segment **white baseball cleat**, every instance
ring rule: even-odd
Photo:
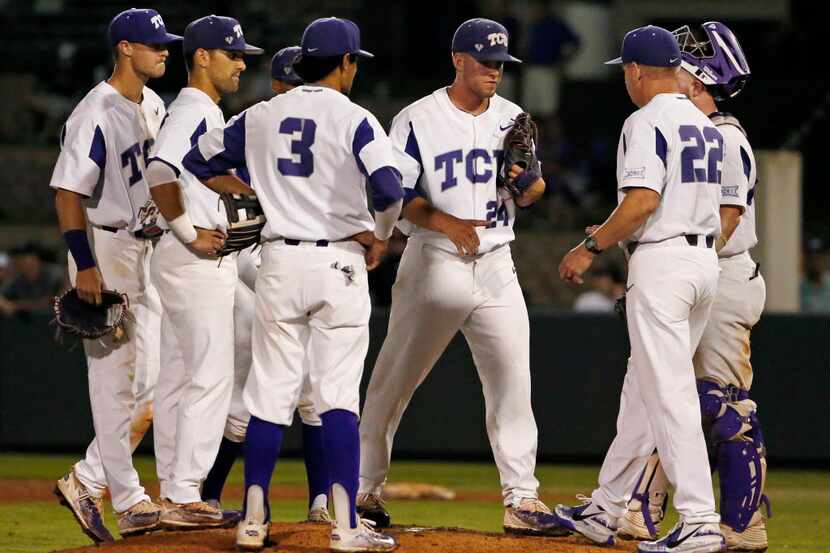
[[[78,479],[72,469],[57,482],[54,492],[62,504],[70,510],[83,530],[95,543],[110,542],[115,540],[104,524],[102,513],[103,498],[92,495],[89,491]]]
[[[357,528],[353,529],[345,530],[339,528],[333,523],[330,540],[330,549],[335,551],[358,552],[384,552],[394,550],[398,545],[396,541],[393,537],[374,531],[374,522],[358,517],[358,523]]]
[[[119,531],[122,537],[128,537],[142,534],[159,528],[162,509],[158,505],[148,500],[143,500],[121,513],[117,513],[118,518],[117,523]]]
[[[660,540],[639,543],[637,551],[641,553],[714,553],[726,550],[726,543],[717,523],[702,523],[694,524],[685,522],[681,520],[675,526],[670,533]]]
[[[582,496],[576,497],[583,501],[582,505],[574,507],[559,505],[554,509],[554,515],[559,524],[584,536],[594,542],[603,545],[614,545],[617,528],[615,519],[601,507],[593,503],[589,498]]]
[[[311,508],[308,512],[307,518],[307,522],[318,523],[330,523],[332,520],[328,511],[327,507],[323,506],[321,507],[315,507]]]
[[[264,548],[268,539],[270,528],[270,522],[265,520],[264,495],[262,488],[255,485],[248,487],[246,502],[246,514],[237,527],[236,544],[238,549],[249,551],[256,551]]]
[[[618,531],[617,536],[626,540],[655,540],[659,535],[660,527],[664,514],[664,510],[663,505],[651,503],[647,506],[651,521],[647,521],[642,510],[642,505],[638,500],[639,508],[635,508],[631,504],[624,515],[617,520]]]
[[[511,534],[528,535],[560,536],[569,535],[571,531],[559,523],[548,506],[537,498],[523,498],[515,504],[505,508],[503,523],[504,532]]]
[[[758,510],[753,515],[747,528],[742,532],[738,532],[726,525],[721,524],[720,527],[725,539],[728,551],[760,553],[767,550],[768,546],[768,541],[764,515]]]

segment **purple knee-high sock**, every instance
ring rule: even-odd
[[[324,443],[322,426],[315,426],[302,424],[304,458],[309,491],[309,508],[316,497],[320,495],[327,495],[330,483]]]
[[[321,418],[323,423],[322,432],[331,486],[338,484],[343,487],[348,496],[350,505],[349,519],[351,528],[356,528],[357,524],[355,506],[358,487],[359,465],[359,447],[358,418],[354,413],[345,410],[335,409],[322,414]],[[335,515],[339,518],[342,514],[335,511]]]
[[[270,482],[279,454],[285,426],[268,422],[252,416],[248,425],[245,442],[245,464],[244,468],[245,478],[246,500],[248,487],[256,484],[262,488],[265,500],[266,521],[270,520],[270,507],[268,499]],[[245,504],[243,509],[248,508]]]
[[[204,501],[211,500],[220,501],[222,491],[230,471],[235,461],[239,455],[242,449],[242,442],[235,442],[223,437],[214,463],[203,483],[201,496]]]

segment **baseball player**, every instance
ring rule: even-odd
[[[208,132],[185,157],[184,166],[217,192],[239,183],[227,170],[245,163],[268,221],[263,230],[262,264],[256,280],[256,304],[252,340],[253,362],[243,396],[251,415],[245,446],[245,517],[237,529],[237,546],[244,549],[262,549],[271,523],[267,495],[284,428],[291,423],[304,383],[308,378],[314,408],[322,420],[322,434],[329,468],[335,520],[332,526],[330,548],[345,551],[392,550],[396,545],[395,539],[375,532],[355,514],[359,458],[357,423],[360,378],[368,346],[369,298],[367,272],[378,264],[399,213],[403,194],[390,141],[373,115],[348,100],[359,57],[372,57],[360,48],[359,29],[351,20],[329,18],[314,20],[302,34],[302,59],[294,68],[307,84],[249,108],[224,129]],[[378,226],[368,211],[365,182],[368,177]]]
[[[716,293],[718,272],[714,242],[720,231],[721,176],[725,157],[723,136],[715,126],[682,92],[678,80],[681,52],[671,32],[651,25],[630,31],[623,40],[621,57],[607,63],[623,63],[627,93],[638,109],[625,121],[618,148],[617,167],[619,205],[609,218],[563,258],[559,268],[562,279],[579,283],[595,256],[618,241],[630,257],[627,290],[627,322],[632,350],[622,391],[616,436],[610,447],[599,475],[599,486],[580,507],[557,506],[554,512],[562,524],[598,543],[614,544],[618,518],[625,513],[627,499],[655,446],[676,492],[673,502],[681,520],[662,540],[639,543],[639,552],[700,553],[719,551],[725,546],[715,507],[691,356],[700,341]]]
[[[361,423],[361,471],[359,505],[362,514],[382,527],[391,523],[380,496],[388,473],[393,439],[404,411],[414,393],[459,329],[470,346],[485,396],[487,431],[501,479],[505,509],[503,526],[507,532],[560,535],[564,532],[538,497],[538,482],[534,475],[537,446],[537,430],[531,405],[528,315],[508,244],[514,239],[515,204],[512,197],[496,188],[504,137],[522,108],[496,95],[504,63],[520,62],[508,53],[508,33],[501,24],[487,19],[471,19],[458,26],[452,41],[452,61],[456,74],[454,82],[411,104],[395,117],[390,133],[405,186],[404,228],[410,235],[393,289],[389,328],[370,380]],[[545,184],[537,167],[516,178],[526,179],[530,186],[515,202],[524,208],[542,196]],[[503,328],[511,328],[510,340],[503,339]],[[520,167],[507,168],[511,176],[519,175]]]
[[[263,50],[246,43],[241,25],[234,18],[211,15],[192,21],[185,30],[183,46],[188,73],[188,84],[170,106],[147,169],[147,181],[154,199],[171,230],[162,237],[152,258],[151,269],[164,309],[162,324],[162,369],[157,387],[155,413],[155,447],[162,509],[161,524],[169,528],[181,528],[223,525],[220,506],[208,504],[201,499],[200,487],[216,457],[227,421],[234,377],[234,298],[238,279],[236,263],[217,263],[215,253],[222,247],[228,222],[225,212],[217,209],[219,195],[204,186],[182,166],[182,158],[204,132],[226,125],[218,104],[223,95],[238,91],[240,75],[245,69],[244,56],[262,54]],[[251,189],[242,184],[236,192],[241,193]]]
[[[673,31],[681,47],[681,82],[688,97],[718,128],[724,139],[724,160],[721,183],[720,215],[722,230],[717,242],[720,272],[718,289],[709,320],[693,358],[704,427],[717,449],[717,468],[720,474],[720,502],[721,528],[729,550],[764,551],[768,546],[765,519],[758,507],[767,499],[763,494],[766,471],[765,446],[754,403],[748,396],[753,377],[749,346],[751,329],[760,318],[765,300],[765,283],[748,251],[757,243],[753,201],[757,182],[754,156],[745,131],[734,116],[718,110],[718,102],[728,100],[741,92],[750,74],[745,55],[735,35],[721,22],[706,22],[698,30],[685,26]],[[620,521],[620,533],[640,539],[656,536],[663,514],[662,508],[668,489],[668,483],[656,453],[651,458],[625,515]]]
[[[182,39],[167,32],[161,16],[153,9],[132,9],[120,13],[110,22],[108,36],[116,62],[112,77],[94,87],[76,107],[63,128],[60,154],[49,185],[56,190],[56,206],[60,227],[68,247],[70,278],[83,300],[99,303],[102,288],[114,289],[128,294],[132,306],[147,305],[148,265],[153,239],[160,231],[155,220],[156,213],[143,175],[147,156],[166,110],[160,98],[144,85],[149,79],[164,75],[169,44]],[[131,462],[130,424],[135,402],[131,380],[136,366],[136,333],[142,330],[128,320],[126,336],[110,336],[99,341],[85,340],[91,405],[98,451],[122,537],[151,530],[159,525],[160,509],[148,497]],[[100,521],[100,489],[95,489],[92,477],[84,482],[84,461],[58,483],[58,492],[65,498],[84,529],[95,539]]]
[[[244,404],[243,392],[252,361],[251,346],[251,336],[254,317],[255,280],[261,260],[259,247],[241,251],[236,257],[239,278],[237,282],[234,304],[235,362],[234,382],[230,410],[224,436],[215,462],[202,486],[202,496],[205,501],[219,506],[222,489],[233,464],[241,451],[250,415]],[[307,521],[327,523],[331,521],[327,506],[327,496],[329,484],[320,420],[314,409],[307,380],[298,404],[298,410],[302,422],[303,448],[309,491],[309,504]],[[282,49],[273,56],[270,67],[273,91],[278,95],[290,90],[303,82],[292,68],[294,60],[300,52],[300,47],[295,46]],[[236,168],[236,174],[250,185],[247,167]],[[229,519],[237,511],[224,511],[225,519]]]

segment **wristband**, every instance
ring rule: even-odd
[[[82,271],[97,266],[91,250],[86,231],[81,229],[72,229],[63,233],[64,240],[75,262],[78,271]]]
[[[186,211],[182,215],[168,222],[169,227],[176,237],[184,244],[189,244],[196,240],[198,236],[197,232]]]

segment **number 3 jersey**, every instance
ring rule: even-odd
[[[485,253],[514,239],[515,206],[507,193],[500,194],[495,184],[502,166],[504,137],[517,115],[523,111],[519,106],[497,95],[491,97],[488,109],[476,117],[457,108],[450,99],[446,88],[442,88],[408,106],[394,118],[390,132],[402,176],[405,195],[404,204],[419,196],[424,198],[439,210],[462,219],[488,220],[490,226],[477,228],[480,241],[479,253]],[[457,249],[445,235],[416,226],[404,220],[399,226],[406,234],[426,240],[452,253],[457,253]]]
[[[618,147],[617,160],[618,199],[621,204],[627,189],[638,187],[651,189],[661,195],[660,204],[644,223],[628,240],[646,243],[658,242],[684,235],[699,235],[717,237],[720,231],[721,176],[724,158],[724,142],[721,134],[712,122],[684,95],[671,93],[657,94],[649,103],[628,117],[624,124]]]
[[[148,187],[143,175],[149,153],[165,113],[164,104],[157,94],[147,87],[143,89],[141,105],[123,96],[104,80],[91,90],[75,108],[61,131],[61,150],[51,178],[50,186],[78,193],[88,198],[85,203],[87,218],[92,225],[125,228],[132,231],[141,229],[140,212],[150,199]]]
[[[200,137],[197,144],[184,158],[183,166],[200,179],[205,180],[245,165],[267,219],[262,235],[265,241],[281,237],[306,241],[341,240],[374,228],[374,220],[368,208],[365,181],[369,178],[375,210],[383,210],[404,196],[389,139],[375,117],[365,109],[351,102],[348,97],[330,88],[304,85],[253,106],[231,120],[226,127],[210,131]]]

